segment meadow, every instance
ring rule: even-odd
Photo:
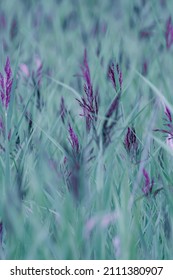
[[[0,0],[0,259],[23,260],[34,259],[77,260],[152,259],[167,260],[173,258],[173,118],[173,70],[172,66],[173,48],[173,0],[49,0]]]

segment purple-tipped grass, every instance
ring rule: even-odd
[[[116,70],[118,78],[118,84],[116,80],[117,78],[115,74],[114,68],[114,64],[112,63],[108,68],[108,77],[110,81],[111,81],[114,88],[117,93],[117,94],[113,100],[107,111],[105,115],[105,120],[103,124],[102,132],[103,140],[103,145],[106,147],[111,141],[111,134],[113,133],[113,129],[117,123],[118,119],[119,109],[120,100],[122,87],[122,81],[123,83],[122,77],[122,73],[119,68],[119,67],[118,63],[116,66]]]
[[[166,42],[166,46],[168,50],[170,49],[173,43],[173,27],[171,15],[167,20],[166,25],[165,38]]]
[[[165,136],[166,134],[166,142],[168,146],[170,146],[171,150],[173,147],[173,142],[172,144],[173,136],[173,129],[172,116],[170,111],[168,107],[166,105],[165,108],[165,113],[164,111],[166,118],[164,118],[165,124],[164,122],[164,127],[165,125],[166,129],[154,129],[155,132],[160,132],[164,134]]]
[[[143,172],[144,180],[145,180],[144,185],[142,189],[143,192],[145,196],[147,196],[152,193],[153,186],[154,184],[154,180],[152,179],[151,181],[148,173],[145,168],[144,170],[143,168]]]
[[[10,61],[9,57],[7,57],[5,66],[4,69],[5,75],[4,77],[2,73],[0,73],[0,88],[1,86],[0,92],[2,105],[4,106],[6,110],[8,109],[10,101],[12,86],[13,81],[12,72],[11,68]]]
[[[123,78],[122,77],[122,72],[120,71],[119,64],[116,65],[116,74],[115,72],[115,68],[114,63],[113,63],[109,65],[108,70],[108,77],[110,81],[111,81],[114,88],[116,92],[121,91],[122,89]],[[117,79],[118,77],[118,81],[117,83]]]
[[[98,110],[98,90],[97,90],[94,92],[90,74],[90,71],[88,63],[87,52],[85,48],[83,62],[83,66],[81,66],[82,74],[82,76],[85,82],[84,87],[85,96],[80,99],[82,100],[77,99],[81,108],[82,108],[83,112],[83,113],[80,115],[85,117],[87,131],[90,131],[91,127],[94,125],[97,120]]]
[[[127,130],[124,140],[124,146],[129,156],[132,161],[134,160],[136,161],[139,148],[138,141],[137,141],[135,128],[133,126],[132,128],[128,127]]]
[[[4,137],[5,133],[5,128],[3,119],[0,117],[0,136],[2,134]]]
[[[75,155],[79,153],[79,143],[78,138],[70,124],[69,125],[68,131],[69,133],[69,140],[72,147],[72,149]]]

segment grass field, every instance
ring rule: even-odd
[[[173,9],[173,1],[159,0],[72,0],[15,0],[0,0],[0,196],[0,259],[97,259],[173,259],[173,162],[173,70],[172,66],[173,46],[173,19],[171,13]]]

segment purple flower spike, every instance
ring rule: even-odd
[[[114,112],[118,112],[119,103],[120,99],[120,95],[117,95],[114,99],[109,108],[106,114],[106,118],[110,118]]]
[[[11,66],[10,65],[10,60],[8,56],[6,62],[4,69],[5,73],[5,78],[0,72],[0,84],[1,90],[0,88],[1,101],[3,105],[7,110],[9,105],[11,92],[13,82]]]
[[[5,87],[4,78],[2,74],[0,72],[0,82],[1,90],[0,91],[2,104],[4,105],[5,95]]]
[[[90,72],[88,64],[87,53],[86,49],[85,48],[84,54],[84,58],[83,62],[84,66],[82,67],[81,68],[83,74],[83,78],[84,78],[86,82],[85,86],[86,90],[85,91],[88,96],[89,99],[92,99],[93,95],[92,83],[91,82]]]
[[[11,69],[9,57],[7,57],[6,64],[4,70],[5,68],[6,78],[6,104],[5,102],[6,110],[8,106],[10,101],[10,97],[12,85],[13,79],[11,78],[12,74],[12,70]]]
[[[120,72],[119,77],[120,90],[121,88],[122,90],[122,85],[123,81],[122,76],[122,72]]]
[[[128,127],[127,132],[124,139],[124,146],[131,160],[131,161],[135,161],[136,162],[138,154],[139,154],[139,147],[138,143],[139,143],[136,137],[136,133],[134,128],[132,127],[133,128]]]
[[[111,141],[111,136],[110,136],[113,131],[113,129],[115,126],[118,120],[118,116],[120,100],[121,96],[122,82],[122,71],[121,73],[118,63],[116,66],[116,71],[118,75],[119,87],[120,88],[117,88],[117,84],[115,76],[114,68],[114,64],[112,63],[108,68],[108,77],[112,83],[115,90],[115,91],[119,93],[116,95],[107,111],[105,116],[106,118],[103,124],[102,134],[103,138],[103,145],[106,147]],[[109,119],[112,118],[112,120]]]
[[[71,126],[69,123],[69,127],[68,130],[70,138],[69,139],[70,142],[74,152],[77,153],[79,152],[79,143],[78,138]]]
[[[114,71],[114,64],[112,63],[113,64],[109,66],[108,71],[108,77],[112,83],[114,88],[115,88],[116,91],[116,83]]]
[[[167,117],[169,122],[172,122],[172,118],[171,113],[168,107],[166,105],[165,110],[165,114]]]
[[[114,64],[113,62],[110,66],[109,64],[108,71],[108,77],[112,83],[115,90],[118,91],[116,79],[115,74],[114,68]],[[122,73],[119,68],[119,67],[118,63],[116,66],[116,70],[118,75],[118,79],[120,91],[122,88],[123,79],[122,77]]]
[[[3,136],[5,133],[5,129],[3,121],[1,117],[0,118],[0,135],[2,131]]]
[[[168,128],[166,129],[154,129],[154,131],[159,132],[163,132],[161,133],[167,134],[167,138],[168,140],[173,139],[173,129],[172,116],[170,111],[168,107],[166,105],[165,107],[165,112],[164,112],[166,116],[166,119],[163,119],[167,122],[164,125]]]
[[[154,182],[153,178],[151,182],[150,183],[150,179],[148,174],[146,170],[144,168],[143,170],[143,175],[145,179],[145,184],[143,188],[142,189],[143,192],[145,196],[147,196],[152,192],[153,184],[154,186]]]
[[[133,128],[128,127],[128,128],[124,141],[124,145],[128,153],[130,153],[134,148],[137,152],[138,147],[138,143],[137,142],[135,129]]]
[[[170,16],[167,21],[166,24],[166,30],[165,34],[166,44],[167,49],[171,49],[170,48],[173,43],[173,29],[172,20],[171,16]]]
[[[81,100],[77,99],[77,100],[79,103],[79,104],[83,110],[83,114],[80,115],[83,116],[84,116],[86,121],[86,127],[88,132],[90,130],[92,125],[94,125],[94,121],[95,123],[97,119],[98,109],[98,91],[97,89],[94,93],[91,80],[90,71],[88,64],[87,53],[85,48],[84,54],[83,65],[81,68],[82,72],[82,77],[84,78],[85,82],[84,87],[85,97],[82,97]]]

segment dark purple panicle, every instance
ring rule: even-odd
[[[116,83],[114,71],[114,66],[113,62],[110,66],[109,64],[108,71],[108,77],[112,83],[114,88],[115,88],[116,91]]]
[[[81,67],[82,73],[82,77],[84,78],[85,82],[84,87],[85,97],[82,97],[81,100],[77,99],[77,100],[79,103],[79,104],[83,110],[83,114],[80,115],[83,116],[84,116],[86,120],[86,127],[88,132],[91,128],[91,127],[97,119],[98,109],[98,91],[97,89],[94,93],[93,89],[88,62],[87,53],[86,48],[84,52],[83,66]]]
[[[119,105],[120,101],[120,95],[121,97],[120,91],[116,97],[115,97],[110,106],[105,116],[106,118],[103,124],[102,134],[103,138],[103,145],[106,146],[110,143],[111,139],[110,135],[113,129],[113,128],[116,124],[118,120]],[[108,119],[112,118],[111,119],[111,120]]]
[[[127,151],[130,152],[131,147],[131,143],[130,138],[131,130],[128,126],[128,128],[124,141],[124,145]]]
[[[172,139],[173,137],[173,129],[172,116],[170,110],[166,105],[165,108],[165,112],[164,112],[166,116],[166,120],[165,118],[166,123],[164,125],[168,128],[166,129],[155,129],[153,130],[157,132],[161,132],[168,135],[166,136],[169,136],[169,139]]]
[[[84,53],[83,65],[82,67],[81,65],[82,75],[85,81],[84,88],[85,94],[86,92],[87,99],[89,103],[92,103],[93,97],[93,89],[91,80],[90,71],[88,63],[87,52],[85,48]]]
[[[0,135],[2,131],[3,136],[5,133],[5,129],[3,120],[0,116]]]
[[[119,87],[118,89],[116,79],[115,77],[114,64],[112,63],[108,68],[108,77],[112,84],[116,92],[118,92],[118,93],[113,100],[105,116],[106,119],[105,120],[103,124],[102,132],[103,140],[103,145],[106,146],[110,143],[111,139],[110,133],[111,134],[113,130],[113,128],[116,124],[118,120],[118,116],[120,100],[122,87],[123,80],[121,71],[118,64],[116,66],[116,70],[118,78]]]
[[[165,114],[167,117],[169,122],[172,123],[172,118],[171,113],[168,107],[166,105],[165,110]]]
[[[145,196],[147,196],[152,192],[153,184],[154,186],[154,182],[153,178],[151,182],[150,183],[150,179],[148,174],[146,170],[144,168],[143,170],[143,175],[145,179],[145,183],[143,188],[142,189],[143,192]]]
[[[79,152],[79,143],[78,138],[71,126],[69,123],[69,127],[68,130],[70,138],[69,139],[70,142],[73,150],[76,154],[77,153]]]
[[[132,127],[133,128],[128,127],[126,135],[124,141],[124,146],[126,150],[129,154],[133,151],[136,151],[137,153],[138,146],[138,142],[137,142],[135,129]]]
[[[2,74],[0,72],[0,84],[1,90],[0,88],[1,100],[2,104],[4,105],[5,97],[5,87],[4,78]]]
[[[171,16],[170,16],[167,21],[166,24],[166,30],[165,34],[166,44],[167,49],[171,49],[170,48],[173,43],[173,29],[172,20]]]
[[[7,110],[9,105],[11,92],[13,80],[12,76],[12,72],[10,64],[10,60],[8,56],[6,62],[4,69],[5,73],[5,78],[0,72],[0,84],[1,90],[0,88],[1,101],[3,105]]]
[[[120,89],[121,91],[122,87],[123,80],[122,77],[122,73],[119,68],[119,64],[116,65],[117,70],[119,83]]]
[[[117,84],[116,80],[115,71],[114,63],[113,63],[109,65],[108,70],[108,77],[110,81],[111,81],[113,86],[116,92],[117,90],[118,92]],[[122,89],[122,84],[123,82],[122,73],[119,68],[119,64],[116,65],[116,71],[118,76],[119,88],[121,92]]]
[[[119,96],[118,94],[112,102],[105,116],[107,117],[105,118],[110,118],[113,114],[115,111],[117,116],[118,110],[120,97],[120,93]]]
[[[10,64],[10,60],[9,57],[7,57],[6,64],[4,69],[6,74],[6,99],[5,106],[7,110],[10,101],[10,97],[13,80],[12,77],[12,72]]]

